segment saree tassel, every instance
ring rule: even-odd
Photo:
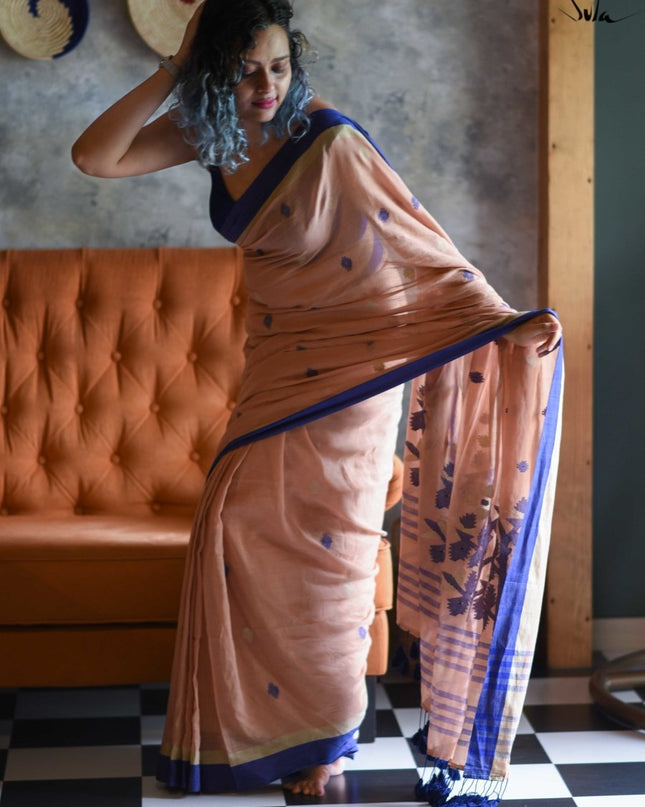
[[[429,726],[429,722],[426,719],[425,725],[419,728],[410,740],[415,749],[425,756],[427,756],[427,742]]]
[[[493,807],[500,804],[506,785],[505,781],[494,781],[474,780],[464,777],[460,771],[450,767],[443,761],[437,761],[434,766],[428,779],[424,781],[423,777],[419,779],[415,788],[415,798],[420,801],[425,801],[432,807]]]

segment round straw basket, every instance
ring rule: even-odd
[[[16,51],[27,58],[47,60],[65,55],[79,43],[85,32],[89,15],[88,0],[0,0],[0,32],[8,44]]]
[[[133,24],[139,34],[149,47],[162,56],[174,55],[180,46],[187,23],[199,4],[199,0],[128,0],[128,7]]]

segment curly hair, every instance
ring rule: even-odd
[[[283,28],[288,37],[292,78],[288,91],[273,120],[263,125],[265,139],[272,130],[278,136],[301,136],[309,128],[309,117],[305,110],[313,95],[303,64],[303,57],[308,48],[307,38],[300,31],[291,31],[290,22],[293,13],[289,0],[206,0],[188,58],[181,69],[175,91],[175,101],[171,108],[172,117],[185,131],[185,139],[197,149],[200,162],[205,166],[220,166],[229,174],[247,160],[248,139],[238,117],[235,101],[235,89],[242,78],[242,54],[255,46],[254,33],[275,24]]]

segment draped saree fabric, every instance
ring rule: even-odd
[[[365,710],[364,673],[380,525],[400,411],[400,384],[414,382],[408,425],[397,619],[421,640],[422,702],[431,719],[422,736],[429,763],[437,766],[423,793],[437,805],[461,789],[504,780],[530,667],[544,574],[558,445],[562,368],[560,348],[543,358],[504,339],[504,334],[541,312],[514,312],[460,253],[359,126],[333,109],[314,112],[307,133],[287,141],[239,200],[231,199],[220,171],[212,169],[211,216],[216,229],[243,248],[248,299],[246,361],[239,398],[198,507],[188,555],[168,711],[158,775],[165,783],[191,791],[218,791],[256,786],[357,751],[356,734]]]

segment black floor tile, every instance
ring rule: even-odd
[[[324,797],[305,797],[285,791],[287,805],[316,804],[365,804],[376,805],[386,802],[407,802],[414,801],[414,788],[419,778],[416,770],[366,770],[347,772],[340,776],[332,777],[326,788]]]
[[[513,746],[511,757],[511,764],[547,764],[551,761],[536,736],[532,734],[520,734],[516,736]]]
[[[402,736],[402,732],[394,714],[391,710],[376,710],[376,737],[398,737]]]
[[[609,796],[645,794],[645,762],[637,763],[606,763],[558,765],[558,770],[573,796]]]
[[[166,715],[167,709],[168,697],[169,693],[167,688],[161,688],[159,689],[142,689],[140,694],[141,704],[141,713],[144,715]]]
[[[157,763],[159,755],[160,749],[159,745],[153,746],[142,746],[142,776],[147,777],[156,775]]]
[[[7,756],[7,751],[3,749],[0,749],[0,781],[4,779],[4,774],[6,766]]]
[[[393,708],[418,708],[420,704],[420,687],[418,683],[385,683],[384,687]]]
[[[535,732],[589,731],[598,730],[608,731],[616,730],[616,724],[605,716],[592,704],[547,704],[543,705],[529,705],[524,707],[524,712]]]
[[[140,743],[140,719],[136,717],[121,717],[117,718],[32,719],[14,721],[11,748],[20,748],[115,745],[135,745]]]
[[[14,714],[17,692],[4,690],[0,692],[0,720],[4,720],[11,719]]]
[[[4,782],[0,799],[0,807],[141,807],[141,779],[136,779],[121,779],[36,781]]]

